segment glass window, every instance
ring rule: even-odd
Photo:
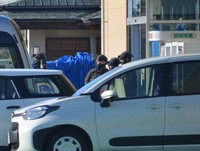
[[[16,44],[14,38],[13,40],[12,36],[5,32],[0,32],[0,68],[24,68],[23,61],[22,63],[22,58],[21,58],[19,50]]]
[[[199,30],[198,24],[194,23],[183,23],[179,22],[181,23],[156,23],[150,24],[150,31],[194,31]]]
[[[72,86],[71,82],[67,80],[64,76],[65,75],[52,75],[50,76],[43,76],[25,77],[17,77],[13,78],[13,81],[17,88],[22,98],[29,98],[44,97],[63,96],[70,96],[76,91],[74,87]]]
[[[38,77],[36,78],[28,78],[24,79],[24,82],[26,87],[30,94],[34,95],[37,94],[58,94],[59,92],[58,88],[56,86],[52,81],[50,78],[46,77]]]
[[[199,12],[200,11],[196,9],[199,9],[198,2],[200,0],[150,0],[150,19],[155,20],[178,20],[181,18],[184,20],[192,20],[199,19],[199,14],[195,12]]]
[[[140,0],[133,0],[133,15],[134,17],[139,16],[140,16],[141,12],[141,8],[140,10],[141,7]]]
[[[18,99],[19,97],[17,92],[16,92],[14,87],[13,86],[12,81],[4,79],[0,79],[0,94],[1,94],[0,98],[1,100],[6,99]]]
[[[171,84],[172,90],[172,95],[176,95],[193,94],[199,94],[200,92],[200,62],[193,62],[191,63],[188,62],[184,63],[174,64],[172,67],[172,86]]]
[[[144,0],[128,0],[128,16],[129,18],[134,17],[145,16],[146,14],[146,1]]]
[[[4,79],[0,79],[0,94],[1,94],[0,98],[1,100],[6,98],[6,80]]]
[[[160,66],[153,66],[151,67],[147,67],[134,70],[123,74],[113,79],[101,87],[100,90],[99,94],[106,90],[113,90],[115,91],[117,95],[117,99],[134,98],[153,97],[160,96],[161,94],[161,77]]]

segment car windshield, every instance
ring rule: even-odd
[[[76,90],[75,88],[68,79],[66,79],[64,75],[47,75],[43,76],[30,76],[14,77],[12,81],[16,87],[16,88],[19,92],[20,96],[20,98],[28,98],[45,97],[64,96],[72,96],[73,92],[74,94]]]

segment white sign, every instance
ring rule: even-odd
[[[140,16],[142,17],[137,17],[127,18],[127,25],[131,25],[142,24],[146,24],[146,16]]]

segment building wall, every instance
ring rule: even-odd
[[[102,14],[101,18],[102,18],[102,42],[102,53],[106,55],[108,58],[109,59],[117,56],[123,51],[127,50],[127,13],[126,8],[127,10],[127,4],[126,0],[102,0],[101,2]]]
[[[41,52],[45,52],[46,50],[46,38],[65,38],[82,37],[86,37],[90,38],[90,36],[94,36],[99,37],[101,36],[100,31],[96,30],[30,30],[29,35],[29,41],[28,48],[30,56],[34,55],[33,54],[33,49],[35,46],[39,46]]]

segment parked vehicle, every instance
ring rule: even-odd
[[[1,15],[0,16],[0,59],[0,68],[33,68],[30,57],[29,57],[27,49],[25,45],[24,40],[18,26],[15,21],[8,17]]]
[[[1,127],[0,134],[1,137],[0,142],[0,149],[5,151],[8,146],[7,141],[7,134],[11,125],[10,117],[12,112],[17,109],[39,102],[52,98],[56,98],[67,97],[71,96],[76,90],[69,80],[65,77],[62,71],[58,70],[52,70],[32,69],[1,69],[0,72],[0,112],[1,110],[0,119],[0,129]]]
[[[54,99],[47,102],[43,102],[15,111],[12,115],[12,127],[9,134],[9,139],[13,150],[20,151],[33,151],[37,150],[48,151],[73,151],[77,150],[86,151],[172,151],[200,151],[200,145],[200,77],[200,54],[191,55],[160,57],[136,61],[117,67],[94,80],[78,90],[72,97],[60,99]]]

